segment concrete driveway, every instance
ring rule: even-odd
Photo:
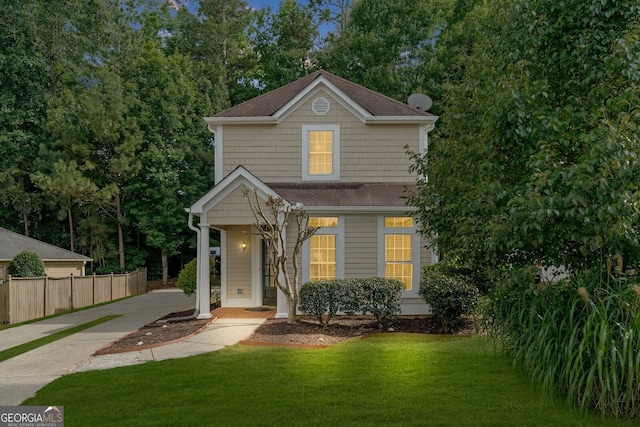
[[[110,315],[120,315],[120,317],[46,345],[0,363],[0,406],[11,406],[20,404],[50,382],[66,374],[88,370],[105,369],[154,361],[191,356],[222,349],[250,336],[265,319],[248,318],[220,319],[212,323],[202,332],[186,340],[151,349],[110,355],[93,356],[94,352],[112,342],[167,314],[195,308],[195,296],[187,297],[180,289],[170,288],[155,291],[98,307],[0,331],[0,351],[82,324]]]

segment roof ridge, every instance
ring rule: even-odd
[[[17,253],[27,250],[34,252],[43,260],[63,259],[68,260],[72,259],[89,261],[93,259],[86,256],[34,238],[20,234],[2,227],[0,227],[0,242],[4,234],[5,237],[2,245],[0,245],[0,259],[7,260],[13,259]],[[62,255],[67,255],[57,257],[48,255],[56,253]],[[10,243],[17,241],[21,243],[17,245]],[[23,248],[23,250],[17,250]]]
[[[267,92],[217,113],[212,117],[221,119],[226,118],[271,117],[321,76],[341,92],[354,103],[358,105],[373,116],[386,117],[435,117],[431,113],[413,108],[407,104],[373,90],[323,69],[319,69],[285,85]]]

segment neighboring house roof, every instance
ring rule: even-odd
[[[415,184],[392,183],[295,183],[291,184],[283,183],[266,184],[291,204],[303,203],[306,208],[317,207],[401,207],[407,210],[411,209],[406,206],[405,196],[416,188]]]
[[[376,92],[342,78],[323,70],[319,70],[284,86],[268,92],[216,114],[205,119],[209,124],[242,122],[246,123],[248,118],[260,123],[275,123],[290,112],[296,104],[317,92],[319,87],[329,91],[339,100],[343,101],[346,107],[350,108],[365,121],[380,122],[387,120],[421,122],[427,123],[436,121],[438,117]]]
[[[25,251],[30,251],[36,253],[41,260],[45,261],[90,261],[93,259],[35,239],[16,233],[0,227],[0,261],[10,261],[19,253]]]

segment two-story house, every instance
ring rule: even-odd
[[[436,256],[417,232],[416,222],[405,203],[405,190],[415,188],[416,176],[409,172],[411,161],[407,153],[407,147],[416,152],[425,152],[429,135],[438,117],[387,97],[325,71],[317,71],[294,82],[221,112],[205,119],[215,139],[215,186],[188,209],[190,226],[198,234],[198,289],[200,317],[209,316],[209,241],[211,229],[219,230],[221,250],[221,305],[231,307],[277,306],[277,317],[287,317],[286,297],[273,287],[262,241],[254,226],[255,220],[242,189],[256,190],[263,200],[269,196],[280,197],[290,206],[303,206],[313,225],[320,225],[318,232],[304,243],[301,259],[301,283],[316,279],[339,278],[396,277],[405,283],[402,305],[402,314],[426,313],[428,308],[418,294],[421,266],[437,261]],[[295,243],[297,228],[287,233],[287,246]],[[199,217],[197,228],[193,224],[194,217]]]

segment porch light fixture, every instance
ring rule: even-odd
[[[246,252],[246,248],[247,246],[245,241],[243,241],[241,247],[242,247],[242,251],[245,252]]]

